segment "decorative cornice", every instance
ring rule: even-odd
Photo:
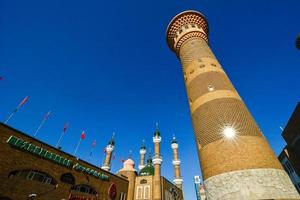
[[[114,146],[110,145],[109,144],[106,148],[106,152],[112,152],[114,150]]]
[[[199,31],[194,31],[184,32],[184,34],[177,39],[174,43],[174,47],[173,47],[175,52],[178,54],[181,47],[184,43],[185,42],[189,39],[191,38],[195,38],[198,37],[204,39],[208,44],[208,36],[201,30],[197,30]]]
[[[146,149],[140,149],[140,154],[144,154],[142,155],[146,154]]]
[[[180,185],[183,183],[183,179],[181,178],[175,178],[173,181],[175,184]]]
[[[209,33],[208,23],[204,15],[199,12],[191,10],[187,10],[175,16],[171,21],[168,26],[166,34],[168,46],[174,51],[178,54],[181,46],[186,40],[192,37],[199,37],[203,38],[207,43],[208,41],[208,31]]]
[[[153,142],[156,143],[160,143],[161,141],[161,137],[160,136],[157,136],[153,137]]]
[[[162,163],[162,157],[158,156],[155,156],[152,161],[154,165],[161,165]]]
[[[178,149],[178,145],[179,147],[178,143],[172,143],[171,146],[172,149]]]
[[[173,160],[172,163],[174,166],[179,165],[180,165],[181,161],[179,160]]]

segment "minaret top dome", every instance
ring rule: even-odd
[[[171,144],[172,144],[176,143],[177,145],[177,141],[175,136],[173,136]]]
[[[146,150],[145,141],[144,139],[142,142],[142,144],[140,148],[142,150]]]
[[[115,144],[115,138],[114,137],[115,133],[113,133],[112,137],[108,143],[110,145],[114,146]]]
[[[193,32],[195,33],[198,32],[198,34],[200,29],[205,36],[202,37],[205,38],[208,43],[208,36],[209,30],[208,23],[204,15],[201,13],[197,11],[192,10],[188,10],[178,14],[172,19],[167,28],[166,35],[167,42],[170,49],[176,52],[178,47],[176,47],[177,43],[180,38],[184,38],[186,36],[187,30],[189,33]]]
[[[160,135],[159,126],[157,122],[156,125],[156,129],[154,133],[154,137],[160,137],[161,133]]]

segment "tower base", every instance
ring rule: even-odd
[[[299,195],[290,179],[284,170],[274,169],[248,169],[246,170],[234,171],[213,176],[205,180],[204,183],[206,190],[206,195],[208,200],[218,200],[216,199],[228,200],[269,199],[300,199]]]

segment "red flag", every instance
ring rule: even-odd
[[[94,140],[92,144],[93,149],[96,145],[96,140]]]
[[[121,158],[121,162],[124,163],[125,161],[125,159]]]
[[[29,96],[26,96],[20,103],[17,108],[18,109],[24,105],[28,100]]]
[[[80,138],[81,138],[82,141],[85,137],[85,132],[84,130],[81,134]]]
[[[49,117],[51,113],[51,111],[49,111],[45,114],[44,119],[47,120],[48,120]]]
[[[67,123],[65,123],[63,130],[64,134],[66,132],[69,126],[69,125],[68,121]]]

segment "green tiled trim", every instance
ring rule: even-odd
[[[14,136],[10,136],[7,141],[8,144],[15,147],[39,156],[45,158],[45,159],[50,160],[59,164],[67,167],[71,167],[72,165],[72,164],[71,160],[69,160],[61,156],[46,150],[40,147],[23,140]]]

